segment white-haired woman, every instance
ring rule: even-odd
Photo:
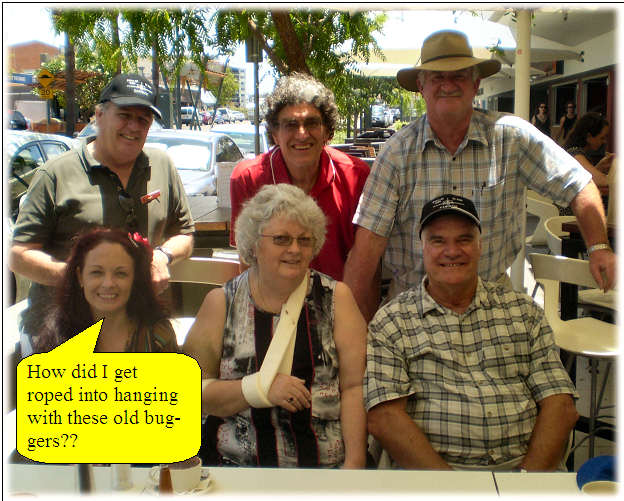
[[[326,219],[314,200],[292,184],[266,185],[246,203],[236,222],[237,245],[240,257],[250,268],[220,288],[208,292],[182,350],[197,359],[202,369],[202,410],[208,417],[204,447],[212,448],[218,463],[251,466],[308,467],[364,467],[366,460],[366,417],[363,405],[362,388],[366,351],[366,325],[349,289],[345,284],[309,268],[309,264],[324,244]]]

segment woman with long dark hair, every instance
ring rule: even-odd
[[[591,154],[598,151],[606,145],[609,131],[609,122],[598,113],[594,112],[588,112],[577,121],[564,145],[564,149],[576,159],[586,170],[590,172],[595,183],[599,186],[604,186],[608,185],[607,175],[611,167],[614,157],[613,153],[608,153],[602,157]]]
[[[157,298],[152,285],[150,264],[152,259],[152,250],[147,240],[137,233],[131,234],[118,229],[96,228],[88,231],[78,237],[72,248],[63,279],[57,288],[55,301],[44,321],[43,327],[35,341],[35,352],[45,352],[54,348],[103,318],[104,322],[95,349],[101,352],[177,352],[177,342],[165,308]]]

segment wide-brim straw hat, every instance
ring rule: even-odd
[[[397,79],[400,85],[409,91],[418,91],[417,79],[419,71],[425,70],[430,71],[456,71],[475,66],[479,68],[480,78],[491,76],[500,70],[502,64],[496,59],[483,59],[474,57],[472,49],[469,45],[466,35],[460,32],[449,30],[444,30],[432,34],[424,40],[421,52],[421,65],[399,70],[397,74]]]

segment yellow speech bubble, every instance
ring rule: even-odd
[[[170,353],[93,353],[103,320],[101,320],[48,353],[32,355],[21,361],[17,368],[17,449],[20,454],[33,460],[46,463],[166,463],[184,460],[198,453],[201,439],[201,373],[198,363],[192,358],[182,354]]]

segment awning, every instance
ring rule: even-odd
[[[394,77],[400,69],[417,65],[420,60],[420,49],[382,49],[385,59],[372,53],[368,63],[361,61],[352,66],[354,70],[365,76],[376,77]],[[536,44],[531,49],[531,63],[541,63],[560,60],[574,60],[583,61],[583,53],[570,50],[566,48],[548,47],[539,47],[543,42],[537,37],[532,37],[532,41]],[[495,52],[485,47],[473,47],[473,55],[478,58],[487,59],[499,59],[503,65],[512,66],[515,62],[516,48],[501,48],[499,52]],[[541,74],[541,70],[535,69],[534,74]]]
[[[212,92],[204,89],[201,89],[200,99],[203,104],[208,105],[213,105],[216,103],[216,99]]]
[[[583,52],[577,52],[569,50],[542,48],[531,48],[531,54],[530,63],[541,63],[562,60],[572,60],[583,61]],[[503,49],[501,54],[496,54],[495,57],[501,61],[501,63],[511,66],[515,63],[516,49]]]

